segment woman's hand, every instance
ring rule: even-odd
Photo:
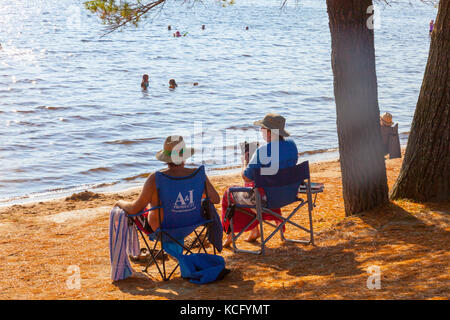
[[[126,212],[129,210],[127,210],[128,204],[128,203],[122,200],[120,200],[118,201],[113,205],[119,207],[120,208]]]

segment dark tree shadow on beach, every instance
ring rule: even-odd
[[[316,240],[317,246],[304,246],[300,244],[284,243],[277,247],[266,247],[266,253],[262,256],[256,256],[248,254],[239,254],[231,256],[230,260],[247,268],[265,267],[278,271],[288,270],[289,275],[298,277],[315,275],[319,276],[332,275],[339,277],[344,277],[357,275],[368,272],[360,266],[363,261],[355,259],[360,254],[364,254],[382,246],[394,244],[412,244],[420,246],[417,250],[424,247],[437,251],[448,250],[450,246],[435,239],[449,239],[450,233],[437,224],[448,225],[449,215],[449,204],[427,204],[426,207],[436,213],[434,219],[436,223],[430,224],[430,215],[426,213],[427,223],[416,217],[396,204],[392,203],[383,208],[353,216],[358,217],[371,227],[364,229],[356,229],[352,227],[355,223],[349,220],[344,221],[328,232],[324,233],[325,236],[332,236],[336,244],[324,246],[320,245],[320,238]],[[401,260],[418,258],[419,252],[414,250],[408,253],[400,253],[392,252],[387,255],[377,257],[381,260]]]
[[[264,255],[257,256],[244,253],[233,255],[228,259],[244,268],[249,269],[269,268],[275,272],[281,272],[288,270],[287,274],[295,277],[310,276],[321,276],[334,274],[336,276],[348,276],[360,274],[366,272],[358,267],[359,262],[355,260],[355,254],[348,249],[348,244],[340,244],[333,246],[313,246],[307,249],[302,244],[285,243],[278,247],[266,247],[266,251]]]
[[[444,249],[441,243],[434,240],[438,238],[449,239],[450,233],[444,229],[444,225],[448,226],[450,210],[450,203],[429,203],[425,204],[425,208],[436,214],[432,218],[431,215],[426,213],[414,215],[404,209],[396,204],[392,202],[380,210],[355,215],[377,231],[379,240],[392,243],[400,242],[423,246],[435,250],[440,250]]]
[[[221,299],[220,293],[226,293],[226,300],[230,297],[244,297],[246,294],[251,295],[255,284],[253,280],[244,280],[241,271],[237,269],[232,269],[230,273],[222,280],[202,285],[191,283],[187,280],[182,279],[179,274],[175,273],[172,279],[168,281],[163,281],[157,277],[150,277],[141,272],[138,276],[119,281],[113,283],[118,289],[125,293],[135,296],[157,296],[171,300],[178,299]],[[214,296],[205,294],[204,291],[217,293],[220,295]],[[202,290],[202,295],[199,294],[199,290]]]

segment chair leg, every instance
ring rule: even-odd
[[[261,255],[259,254],[264,254],[264,249],[265,245],[264,236],[263,225],[261,205],[261,201],[260,197],[259,192],[256,192],[256,211],[257,209],[256,217],[245,226],[243,230],[237,235],[232,237],[233,246],[233,250],[236,254],[238,252],[256,254]],[[254,250],[246,250],[237,248],[236,243],[236,239],[238,239],[247,229],[255,220],[258,220],[260,229],[260,238],[261,242],[260,246],[260,250],[252,251]],[[233,218],[231,218],[230,222],[232,235],[234,235],[234,231]]]
[[[312,205],[311,205],[308,200],[308,211],[309,215],[310,231],[310,242],[313,246],[314,244],[314,236],[313,229],[312,212]]]
[[[261,197],[259,192],[257,191],[255,192],[256,196],[256,202],[257,218],[259,221],[260,233],[261,241],[261,245],[260,254],[264,254],[265,244],[264,235],[264,231],[262,214],[262,210]]]
[[[152,249],[140,229],[138,229],[145,244],[150,253],[151,259],[141,271],[149,275],[148,270],[150,266],[154,263],[156,266],[161,277],[163,281],[168,281],[179,267],[179,263],[173,268],[168,276],[167,275],[168,271],[166,271],[166,253],[163,246],[164,246],[163,235],[161,231],[158,236]],[[199,254],[202,249],[206,254],[207,252],[204,244],[205,238],[204,241],[201,241],[201,235],[205,232],[206,228],[205,226],[199,234],[195,231],[196,238],[189,248],[180,243],[173,238],[168,235],[171,240],[176,242],[188,253],[194,253],[191,251],[197,240],[200,244]],[[156,259],[161,255],[162,253],[162,270]],[[155,254],[154,253],[159,242],[162,248]],[[214,253],[216,255],[216,250],[213,245]]]
[[[306,244],[310,244],[314,245],[313,223],[312,220],[312,209],[311,204],[308,200],[308,211],[309,225],[309,229],[307,229],[289,220],[294,213],[295,215],[295,213],[299,207],[286,219],[289,223],[304,231],[309,233],[310,237],[310,240],[304,240],[290,239],[285,237],[281,229],[282,239],[287,242]]]
[[[309,212],[310,224],[310,228],[308,229],[295,223],[291,221],[290,222],[291,217],[295,215],[295,214],[303,205],[304,204],[300,204],[288,217],[285,218],[281,217],[277,214],[269,211],[266,213],[270,213],[275,216],[278,217],[282,218],[284,220],[276,229],[266,240],[266,242],[276,233],[279,228],[280,232],[281,238],[284,241],[288,242],[297,243],[308,244],[312,244],[311,240],[301,240],[286,238],[283,231],[283,225],[286,225],[287,223],[291,224],[300,229],[310,234],[311,237],[312,233],[312,210],[308,207]]]

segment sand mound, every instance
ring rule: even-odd
[[[67,201],[87,201],[95,199],[99,199],[101,196],[102,195],[92,192],[85,190],[87,191],[84,191],[79,193],[75,193],[65,199]]]

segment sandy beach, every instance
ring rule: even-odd
[[[151,279],[140,273],[143,265],[133,264],[137,276],[118,282],[111,282],[108,244],[109,210],[118,199],[133,200],[138,194],[139,190],[110,194],[83,192],[64,199],[0,208],[0,245],[1,251],[0,276],[0,299],[257,299],[448,299],[450,295],[449,250],[449,217],[450,203],[431,203],[419,204],[406,201],[391,202],[388,206],[346,218],[344,212],[339,161],[318,162],[311,165],[312,181],[325,183],[325,192],[318,197],[314,214],[316,246],[282,243],[278,234],[269,242],[265,256],[235,254],[227,248],[222,253],[231,272],[223,281],[206,285],[196,285],[182,279],[178,272],[170,282],[162,282],[153,269]],[[242,184],[238,174],[211,177],[212,182],[221,196],[227,186]],[[401,159],[386,160],[389,187],[394,183],[401,167]],[[381,274],[381,289],[367,288],[367,279],[372,275],[368,272],[372,266],[378,266]],[[79,270],[81,279],[79,289],[69,285],[73,270]],[[307,224],[307,212],[303,209],[293,221]],[[288,227],[287,236],[301,237],[300,232],[290,232]],[[255,246],[242,240],[240,246],[250,248]],[[217,205],[219,215],[222,209]]]

